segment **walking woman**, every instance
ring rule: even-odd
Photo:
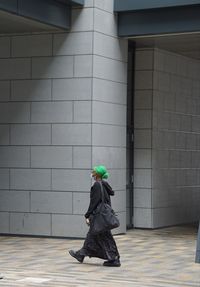
[[[81,263],[83,263],[85,256],[91,257],[95,257],[100,258],[106,260],[103,264],[105,266],[112,267],[110,266],[117,267],[121,266],[120,260],[120,256],[117,248],[116,243],[110,231],[106,231],[96,235],[92,234],[91,229],[90,228],[82,248],[76,252],[72,250],[69,251],[69,254]],[[91,188],[90,195],[90,202],[89,207],[85,215],[87,225],[90,225],[90,220],[93,213],[101,201],[101,188],[100,181],[102,184],[105,202],[111,206],[110,196],[114,196],[114,192],[109,184],[105,180],[109,175],[105,167],[101,165],[94,167],[91,175],[95,182]]]

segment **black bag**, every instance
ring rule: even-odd
[[[97,207],[90,219],[90,232],[95,235],[112,229],[116,228],[120,226],[120,222],[111,206],[105,202],[104,195],[103,187],[101,182],[98,183],[100,183],[101,191],[101,202]]]

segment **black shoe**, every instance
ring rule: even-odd
[[[85,256],[83,255],[77,254],[79,253],[72,251],[74,250],[70,250],[69,253],[72,257],[73,257],[78,261],[81,263],[83,263],[84,259]]]
[[[112,267],[120,267],[121,265],[120,260],[118,259],[113,260],[105,261],[103,264],[103,266]]]

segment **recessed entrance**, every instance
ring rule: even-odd
[[[200,34],[185,34],[149,37],[140,37],[129,39],[129,45],[135,47],[134,58],[134,66],[131,77],[129,62],[128,107],[128,130],[134,137],[134,147],[128,136],[127,170],[127,178],[129,183],[127,187],[127,196],[129,200],[127,204],[127,224],[140,228],[155,228],[198,221],[200,209],[200,171],[199,167],[200,153],[200,60]],[[130,188],[131,175],[134,175],[134,182],[132,192]],[[130,151],[129,147],[132,147],[134,151]],[[132,205],[134,211],[130,211]],[[134,172],[130,173],[131,167]]]

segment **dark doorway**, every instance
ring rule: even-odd
[[[127,97],[127,177],[126,182],[127,182],[126,186],[127,208],[127,227],[128,229],[133,228],[134,224],[134,219],[133,221],[134,215],[134,71],[135,45],[131,42],[129,42],[128,59],[128,74]]]

